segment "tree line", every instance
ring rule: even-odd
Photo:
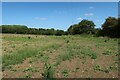
[[[77,24],[72,25],[68,28],[67,32],[68,30],[68,33],[73,35],[78,34],[94,34],[96,36],[104,36],[118,38],[120,37],[120,32],[119,34],[120,28],[118,25],[120,25],[118,23],[120,22],[120,18],[111,17],[107,17],[109,18],[106,18],[105,22],[103,23],[101,28],[95,28],[95,25],[93,21],[87,20],[83,20]]]
[[[6,33],[21,34],[31,34],[46,35],[55,35],[59,36],[64,35],[75,35],[86,34],[98,36],[103,36],[114,37],[118,37],[116,38],[120,37],[119,30],[120,32],[120,27],[118,27],[118,23],[120,20],[120,19],[113,17],[108,17],[103,24],[101,28],[95,28],[96,25],[95,25],[93,21],[88,20],[84,19],[80,22],[78,24],[74,24],[70,26],[67,30],[68,31],[60,30],[56,30],[53,28],[49,29],[37,28],[28,28],[27,26],[23,25],[2,25],[1,24],[0,29],[2,29],[2,33]]]
[[[39,29],[35,28],[28,28],[27,26],[23,25],[3,25],[1,26],[0,26],[2,30],[2,33],[7,33],[20,34],[32,34],[45,35],[64,35],[67,33],[65,31],[61,30],[56,30],[52,28],[50,29],[37,28]]]

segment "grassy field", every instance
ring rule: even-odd
[[[3,56],[2,60],[3,62],[2,66],[3,72],[3,77],[6,78],[43,78],[41,77],[50,78],[117,78],[118,76],[118,40],[116,39],[105,38],[101,37],[83,36],[78,35],[72,36],[71,35],[65,36],[49,36],[35,35],[31,35],[11,34],[3,34],[2,37],[2,50]]]

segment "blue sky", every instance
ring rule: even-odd
[[[14,24],[25,25],[29,27],[36,28],[53,28],[58,29],[67,30],[68,28],[71,24],[75,24],[79,22],[84,19],[93,20],[93,21],[96,25],[96,28],[101,27],[101,24],[103,24],[106,18],[110,16],[115,17],[119,16],[118,15],[118,3],[116,2],[3,2],[2,5],[2,24]]]

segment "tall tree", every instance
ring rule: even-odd
[[[114,17],[108,17],[105,21],[103,25],[102,26],[102,32],[104,36],[115,37],[119,37],[118,33],[119,34],[120,27],[118,25],[118,19]]]
[[[87,20],[83,19],[85,20],[83,20],[77,24],[71,25],[68,29],[68,33],[71,34],[77,34],[88,33],[86,34],[94,33],[94,29],[95,25],[93,21]]]

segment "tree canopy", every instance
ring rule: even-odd
[[[88,34],[93,33],[94,30],[93,30],[95,26],[94,22],[89,20],[84,20],[86,19],[83,20],[77,24],[71,25],[68,29],[68,33],[71,34],[80,34],[84,33]]]
[[[108,17],[105,21],[102,26],[102,31],[101,29],[100,33],[102,36],[115,37],[120,37],[119,33],[120,29],[120,27],[118,25],[118,18],[112,17]]]

